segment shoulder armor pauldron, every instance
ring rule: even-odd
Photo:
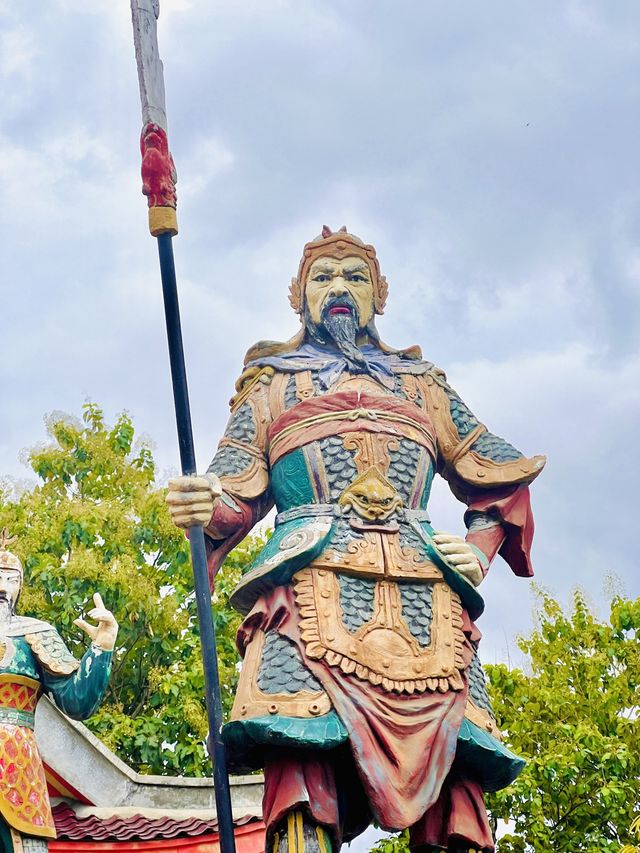
[[[232,411],[239,407],[247,398],[257,383],[269,384],[275,372],[275,368],[267,366],[263,367],[251,366],[244,370],[238,379],[235,384],[236,393],[229,401],[230,407]]]
[[[25,634],[25,639],[31,648],[34,655],[43,668],[51,674],[58,676],[70,675],[80,667],[80,662],[73,656],[56,630],[51,627],[51,630],[30,634]]]
[[[492,433],[478,419],[447,382],[444,372],[436,368],[425,375],[425,381],[428,388],[428,408],[437,432],[439,449],[442,455],[444,474],[448,471],[469,484],[483,488],[531,482],[541,471],[546,461],[544,456],[526,457],[506,440]]]

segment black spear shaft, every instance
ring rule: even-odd
[[[227,768],[225,747],[220,733],[223,721],[214,625],[208,576],[204,532],[202,525],[195,525],[189,528],[189,537],[202,651],[209,732],[209,747],[213,765],[213,778],[221,853],[235,853],[235,843],[229,781]],[[157,236],[169,354],[182,474],[188,476],[197,474],[178,298],[171,233],[164,233]]]

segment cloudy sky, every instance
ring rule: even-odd
[[[629,595],[640,595],[636,546],[638,481],[640,214],[638,177],[640,78],[640,14],[635,0],[600,3],[541,0],[537,3],[352,0],[163,0],[159,42],[165,66],[171,144],[178,170],[180,235],[175,242],[198,457],[204,469],[227,419],[227,403],[246,348],[258,338],[288,338],[298,324],[287,303],[287,287],[304,243],[324,224],[343,225],[375,245],[391,288],[388,309],[378,325],[385,339],[398,347],[419,342],[481,419],[528,454],[546,452],[549,465],[533,489],[538,533],[534,552],[538,581],[564,599],[580,584],[597,607],[605,608],[604,577],[614,573]],[[55,409],[77,414],[87,397],[102,404],[110,417],[127,408],[139,430],[152,436],[161,470],[178,466],[155,243],[148,234],[139,177],[139,105],[128,0],[55,0],[29,4],[0,0],[0,197],[3,329],[0,473],[23,479],[30,473],[18,460],[21,449],[46,439],[42,416]],[[517,659],[513,636],[530,625],[531,589],[498,559],[485,586],[484,659]],[[431,508],[438,527],[462,531],[462,508],[440,487]]]

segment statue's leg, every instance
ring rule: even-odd
[[[315,753],[274,751],[264,767],[265,782],[263,802],[263,817],[267,830],[267,841],[266,850],[270,853],[330,853],[340,845],[341,835],[338,800],[333,763],[325,754]]]
[[[484,803],[483,791],[478,783],[461,777],[455,773],[451,773],[444,782],[438,799],[419,821],[410,828],[410,848],[413,853],[493,853],[495,847]]]
[[[273,834],[271,844],[268,848],[268,853],[332,853],[333,847],[330,836],[326,829],[314,823],[312,819],[300,809],[289,812]]]

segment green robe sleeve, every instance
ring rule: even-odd
[[[106,691],[110,675],[113,653],[92,645],[87,651],[80,662],[75,659],[56,630],[52,628],[48,631],[25,636],[38,662],[44,689],[62,711],[70,717],[77,720],[87,719],[96,711]]]
[[[43,680],[46,692],[50,694],[59,708],[70,717],[77,720],[87,719],[97,710],[103,698],[107,688],[111,670],[113,652],[90,647],[81,660],[80,666],[73,675],[59,677],[43,672]]]

